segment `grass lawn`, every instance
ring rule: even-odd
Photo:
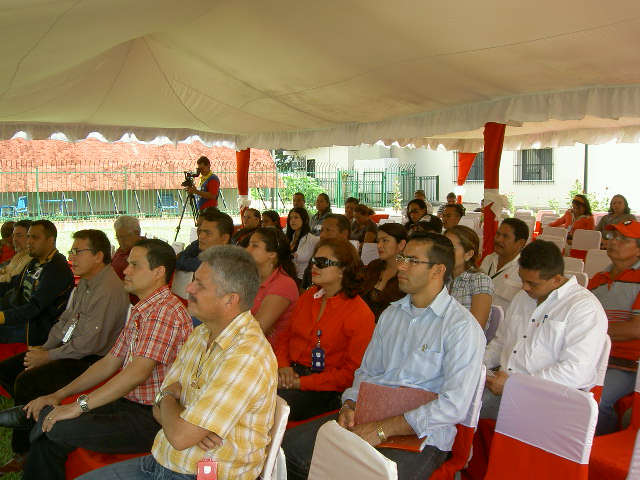
[[[11,449],[11,442],[10,429],[0,427],[0,465],[5,463],[13,457],[13,453]],[[0,410],[2,410],[13,406],[13,400],[2,396],[0,396]],[[21,477],[21,473],[13,473],[2,476],[2,480],[19,480]]]

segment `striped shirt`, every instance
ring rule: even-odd
[[[152,405],[169,368],[176,358],[178,352],[193,329],[192,321],[184,306],[177,297],[170,292],[166,285],[154,292],[147,298],[139,302],[132,308],[130,317],[123,330],[110,353],[115,356],[125,359],[123,369],[127,367],[136,355],[151,359],[157,362],[151,374],[144,383],[134,389],[124,397],[134,402],[148,405]]]
[[[223,439],[222,446],[210,452],[212,459],[218,462],[218,479],[257,479],[266,457],[266,448],[270,440],[269,433],[274,417],[277,383],[277,363],[271,347],[251,313],[247,311],[235,318],[213,341],[207,350],[210,332],[204,324],[197,327],[182,349],[166,377],[163,387],[178,381],[182,385],[180,402],[185,408],[180,415],[184,420],[217,434]],[[182,474],[197,474],[197,464],[206,454],[196,445],[179,452],[170,444],[162,429],[155,438],[152,453],[157,462],[166,468]]]
[[[609,265],[605,270],[596,274],[590,281],[588,287],[601,303],[610,322],[630,321],[633,315],[640,315],[640,260],[625,270],[614,279],[610,277],[613,265]],[[640,356],[640,339],[630,341],[613,341],[610,356],[637,361]]]

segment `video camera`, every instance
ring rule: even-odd
[[[185,180],[181,183],[181,186],[186,187],[191,187],[195,186],[194,182],[194,178],[197,178],[200,174],[201,173],[197,171],[195,172],[184,171]]]

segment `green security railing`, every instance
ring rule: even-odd
[[[112,218],[124,214],[146,217],[179,217],[186,201],[185,189],[179,185],[184,179],[183,172],[117,171],[45,171],[37,168],[30,171],[0,171],[0,215],[3,219],[14,218],[90,219],[95,218]],[[405,203],[412,198],[416,188],[425,189],[429,200],[439,199],[438,177],[415,177],[415,165],[404,165],[381,169],[341,170],[332,165],[314,165],[313,169],[291,169],[287,171],[249,171],[249,185],[262,185],[258,188],[251,188],[252,206],[261,210],[273,209],[282,213],[290,210],[292,195],[299,190],[306,194],[308,208],[313,209],[316,194],[324,192],[329,195],[333,205],[342,206],[346,198],[353,196],[374,209],[392,208],[394,197],[399,193]],[[237,188],[225,188],[225,183],[235,183],[235,171],[215,172],[221,179],[220,209],[230,214],[237,214]],[[187,216],[191,212],[187,204]]]

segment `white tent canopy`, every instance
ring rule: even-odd
[[[636,0],[539,0],[535,2],[452,0],[382,2],[368,0],[308,2],[295,1],[217,0],[5,0],[0,8],[0,139],[8,139],[21,130],[34,139],[48,138],[57,131],[76,141],[96,130],[113,142],[129,132],[144,141],[163,135],[176,142],[196,134],[209,145],[293,149],[378,142],[477,151],[482,149],[482,126],[489,121],[507,123],[505,149],[640,139],[640,3]]]

